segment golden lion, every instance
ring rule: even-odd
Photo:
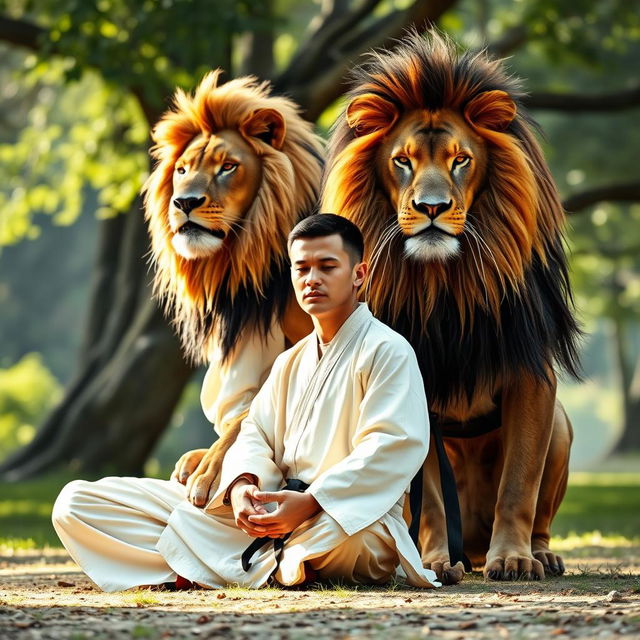
[[[499,63],[483,54],[466,53],[458,56],[452,44],[436,33],[425,39],[414,33],[393,52],[377,52],[355,72],[347,108],[332,133],[322,207],[348,217],[363,230],[371,270],[365,296],[374,314],[406,337],[415,348],[421,365],[435,429],[441,430],[455,475],[461,507],[464,549],[474,565],[484,567],[484,575],[493,579],[539,578],[564,572],[563,560],[549,549],[550,525],[565,492],[572,428],[556,396],[555,363],[577,376],[576,340],[580,334],[574,319],[562,234],[564,215],[552,178],[532,133],[531,121],[521,108],[518,82],[507,76]],[[450,584],[463,578],[462,562],[451,568],[437,458],[432,447],[425,466],[420,543],[424,563]]]
[[[273,361],[260,352],[256,366],[249,362],[245,387],[230,389],[228,381],[218,379],[239,366],[238,359],[251,348],[261,349],[278,331],[284,335],[279,350],[310,332],[312,326],[292,295],[285,240],[290,229],[316,206],[323,163],[323,144],[291,100],[270,94],[268,85],[248,76],[219,84],[220,70],[207,74],[193,95],[177,90],[173,106],[154,127],[152,155],[158,161],[145,186],[145,207],[151,238],[152,258],[155,268],[155,291],[172,317],[187,354],[196,362],[212,361],[207,379],[216,378],[216,389],[223,389],[221,401],[228,401],[226,412],[212,411],[220,423],[215,427],[222,436],[209,450],[202,449],[186,453],[176,464],[175,476],[189,487],[191,501],[200,506],[205,504],[225,451],[235,438],[242,417]]]

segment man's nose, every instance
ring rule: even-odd
[[[321,277],[320,271],[312,268],[308,271],[307,276],[305,281],[306,285],[310,285],[319,284]]]

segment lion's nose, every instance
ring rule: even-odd
[[[176,207],[188,215],[191,211],[201,206],[205,201],[205,197],[186,197],[184,198],[176,198],[172,201]]]
[[[430,219],[434,219],[443,213],[449,210],[453,204],[452,200],[445,202],[438,202],[434,203],[427,201],[416,202],[415,200],[412,200],[412,205],[416,210],[426,214]]]

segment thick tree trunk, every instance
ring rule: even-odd
[[[623,431],[622,435],[615,448],[615,453],[626,453],[631,451],[640,452],[640,357],[636,362],[635,372],[624,392],[624,408]]]
[[[64,398],[42,425],[32,443],[9,458],[0,467],[0,471],[7,480],[16,480],[31,476],[54,466],[71,465],[75,468],[99,472],[107,469],[119,473],[140,474],[145,461],[170,419],[175,406],[192,371],[182,358],[178,341],[150,295],[149,270],[144,257],[147,249],[147,235],[138,199],[129,214],[102,222],[86,333],[76,376],[67,389]]]

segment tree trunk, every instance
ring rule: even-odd
[[[627,388],[625,388],[624,406],[623,433],[615,448],[615,453],[626,453],[631,451],[640,452],[640,357],[636,361],[635,372]]]
[[[71,465],[76,469],[97,471],[108,469],[116,473],[140,474],[146,459],[168,423],[192,370],[183,360],[178,341],[151,296],[149,270],[144,257],[149,244],[138,199],[129,214],[102,222],[86,332],[78,363],[78,371],[61,402],[44,422],[30,445],[10,456],[0,467],[0,471],[7,480],[20,480],[56,466]]]

